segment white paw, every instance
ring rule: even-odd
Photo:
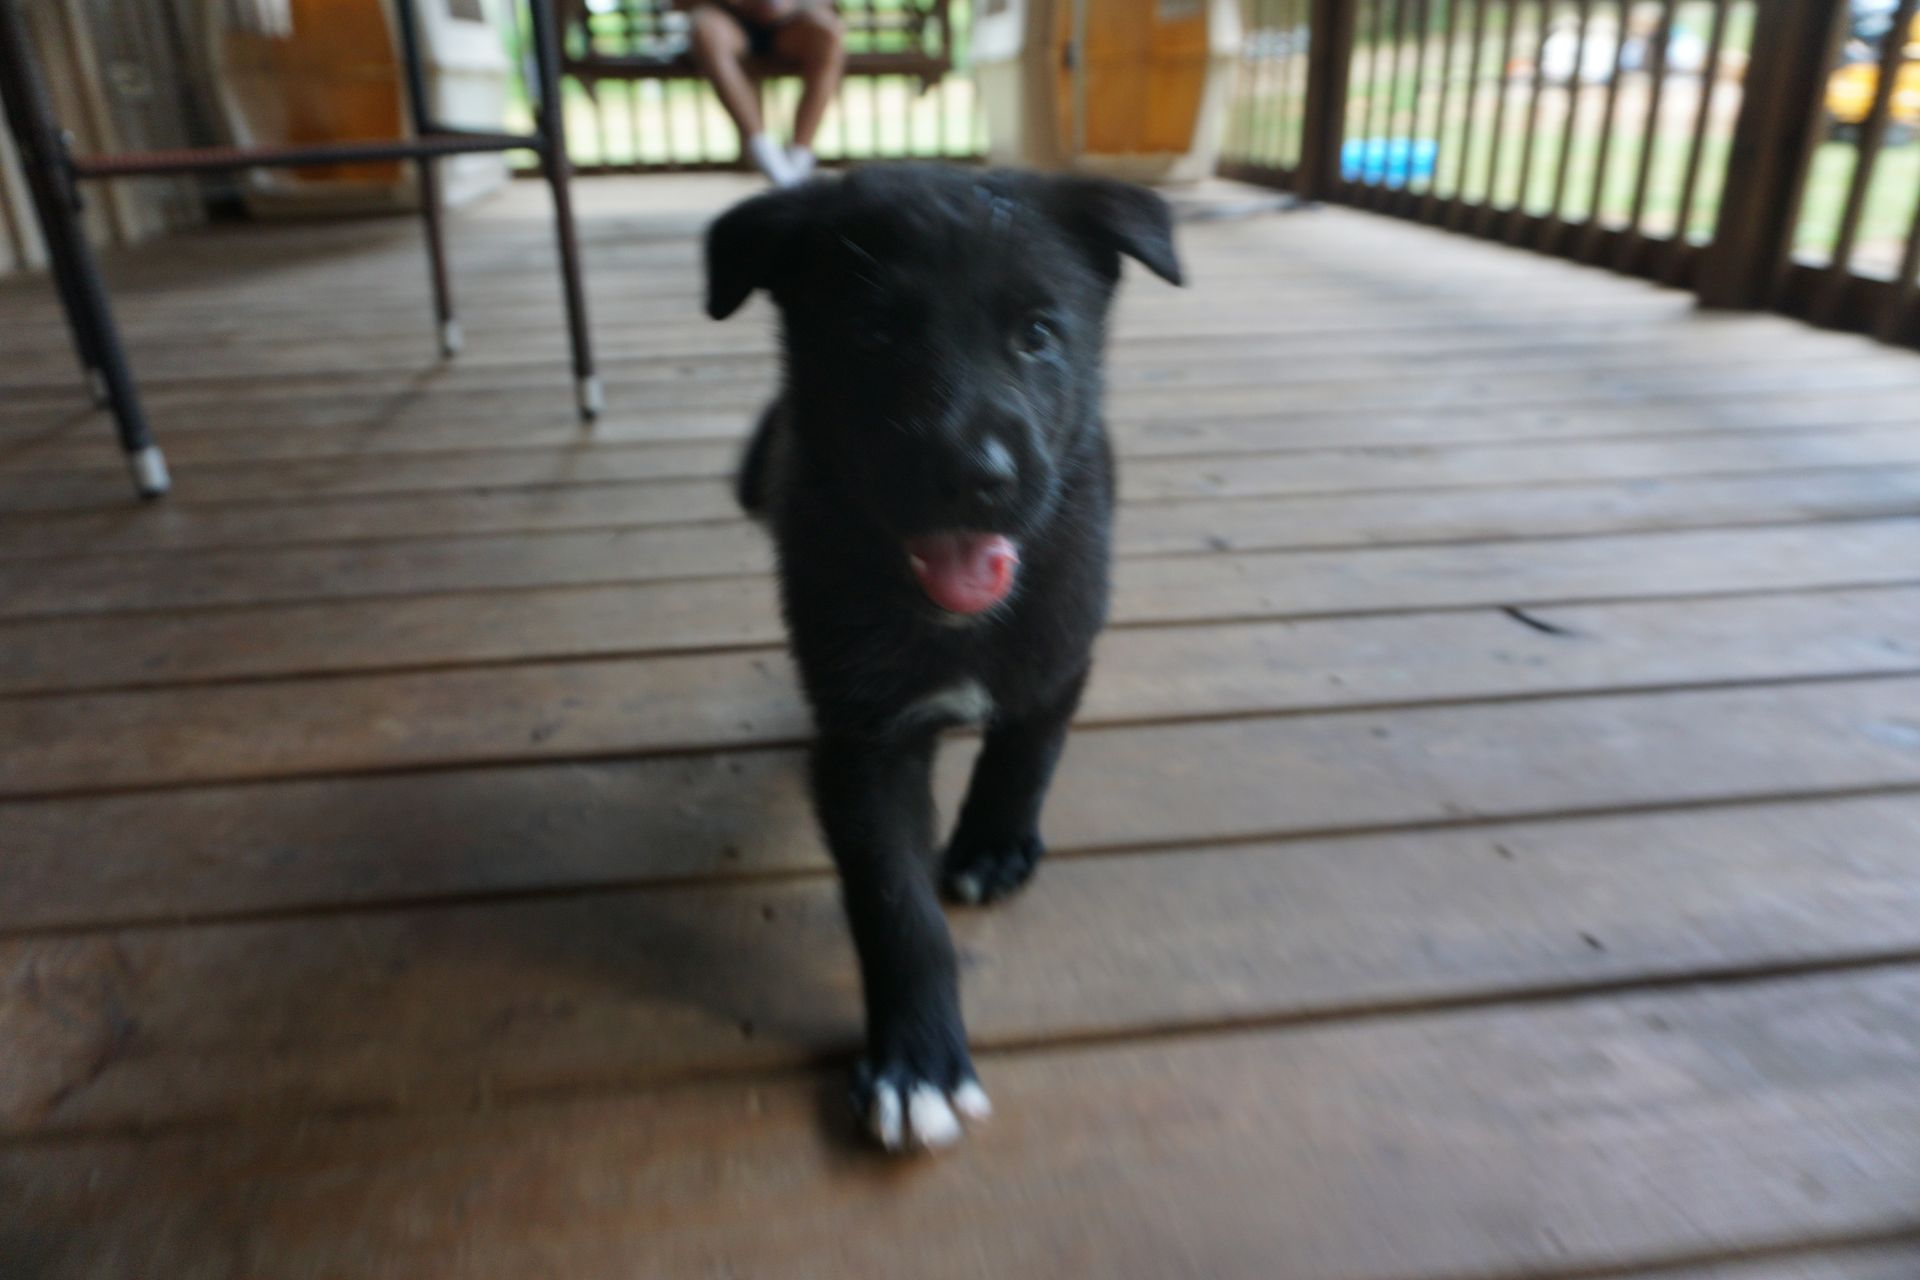
[[[884,1081],[875,1087],[865,1120],[870,1133],[888,1152],[934,1151],[955,1145],[963,1134],[961,1119],[979,1121],[991,1114],[991,1104],[978,1082],[968,1079],[947,1096],[934,1086],[923,1082],[903,1086]]]

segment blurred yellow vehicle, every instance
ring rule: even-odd
[[[1878,88],[1880,52],[1879,41],[1862,39],[1858,24],[1841,64],[1828,79],[1825,104],[1836,135],[1844,136],[1857,130],[1865,122]],[[1889,106],[1887,141],[1896,145],[1912,139],[1920,130],[1920,16],[1915,17],[1909,29],[1903,61],[1896,77]]]

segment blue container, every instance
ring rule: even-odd
[[[1344,143],[1341,154],[1341,171],[1343,179],[1389,186],[1403,186],[1413,178],[1432,178],[1438,146],[1434,140],[1386,139],[1353,139]]]

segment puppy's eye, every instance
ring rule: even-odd
[[[1043,315],[1031,314],[1021,320],[1015,328],[1013,342],[1016,351],[1023,356],[1034,357],[1051,349],[1057,343],[1057,333],[1050,321]]]

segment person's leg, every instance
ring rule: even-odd
[[[691,15],[691,46],[694,60],[714,86],[722,104],[740,132],[743,146],[751,160],[773,181],[783,184],[794,180],[780,151],[765,132],[756,89],[742,62],[748,51],[748,36],[738,19],[716,4],[708,4],[696,8]]]
[[[773,37],[776,53],[800,65],[804,88],[794,121],[792,158],[800,177],[810,171],[813,165],[812,144],[826,110],[838,88],[844,63],[843,27],[838,15],[824,7],[805,8],[778,28]]]

